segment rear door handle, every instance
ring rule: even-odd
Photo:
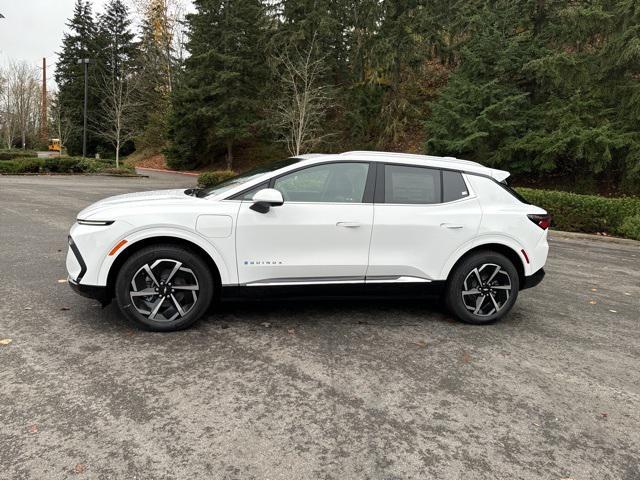
[[[336,226],[348,228],[356,228],[361,226],[362,225],[358,222],[350,222],[342,221],[336,223]]]
[[[452,229],[459,229],[463,228],[463,225],[447,223],[441,223],[441,225],[440,226],[445,228]]]

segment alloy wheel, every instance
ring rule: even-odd
[[[474,269],[465,277],[461,294],[463,303],[467,310],[480,317],[487,317],[493,315],[501,310],[507,303],[510,297],[512,286],[511,278],[508,272],[499,265],[491,263],[486,263]]]
[[[137,270],[131,281],[129,293],[132,304],[136,310],[150,320],[170,322],[179,317],[184,317],[193,308],[197,301],[200,288],[197,278],[192,269],[177,260],[165,258],[154,261],[151,265],[147,263]]]

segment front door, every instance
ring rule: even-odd
[[[260,213],[251,209],[252,202],[248,200],[242,202],[237,221],[236,240],[239,283],[247,285],[276,285],[342,283],[362,283],[366,273],[373,218],[372,192],[373,182],[369,175],[370,165],[365,162],[336,162],[315,165],[288,173],[271,181],[271,186],[282,193],[285,204],[272,208],[266,213]]]

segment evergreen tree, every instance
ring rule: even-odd
[[[520,173],[540,175],[551,173],[582,179],[587,177],[610,180],[615,185],[621,180],[630,185],[640,177],[640,135],[637,128],[640,111],[640,91],[637,80],[640,55],[637,41],[639,10],[635,3],[624,0],[616,2],[599,1],[586,3],[555,1],[530,2],[524,1],[483,10],[473,17],[471,33],[461,52],[460,66],[433,106],[426,125],[429,135],[427,151],[441,154],[455,154]]]
[[[127,7],[122,0],[109,0],[105,7],[104,13],[99,16],[99,24],[96,40],[96,60],[92,78],[92,90],[98,97],[91,123],[94,133],[102,142],[98,149],[111,153],[115,150],[116,164],[122,150],[125,154],[133,150],[133,138],[139,130],[139,112],[143,108],[137,95],[138,69],[137,61],[139,60],[138,45],[134,39],[134,34],[131,30],[131,21]]]
[[[107,75],[119,78],[131,75],[136,67],[135,63],[138,58],[138,52],[134,34],[131,30],[131,21],[128,9],[122,0],[109,0],[105,7],[104,13],[99,16],[97,39],[97,72],[101,75]]]
[[[236,144],[250,135],[252,126],[257,123],[262,102],[261,96],[268,75],[264,49],[266,19],[264,7],[260,0],[195,0],[196,13],[187,16],[190,37],[187,47],[191,55],[186,61],[183,75],[173,95],[173,111],[170,123],[170,135],[173,142],[168,154],[171,164],[193,166],[210,161],[217,152],[225,151],[227,169],[233,168],[233,149]]]
[[[73,15],[67,24],[69,30],[64,34],[62,48],[60,53],[55,76],[59,91],[59,102],[62,113],[73,127],[67,142],[67,148],[70,154],[76,155],[82,152],[83,117],[84,87],[84,68],[82,64],[78,64],[78,59],[94,58],[96,29],[93,19],[90,1],[77,0],[74,9]],[[95,139],[89,134],[88,139],[88,148],[91,152],[95,147]],[[95,98],[89,98],[89,110],[95,106]]]
[[[137,146],[150,150],[158,151],[165,147],[167,139],[168,127],[168,119],[170,112],[170,95],[173,88],[174,78],[177,68],[177,61],[175,57],[173,46],[176,24],[176,19],[168,10],[167,0],[155,0],[148,3],[143,15],[141,26],[141,36],[139,52],[139,86],[145,108],[142,114],[143,132],[136,142]]]

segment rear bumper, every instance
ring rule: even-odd
[[[68,278],[68,282],[71,288],[77,293],[82,296],[93,299],[97,300],[101,303],[103,307],[107,305],[111,302],[111,297],[108,288],[104,286],[85,285],[76,283],[72,278]]]
[[[533,274],[525,278],[524,282],[520,289],[522,290],[534,287],[538,285],[542,281],[546,274],[543,267],[541,268]]]

